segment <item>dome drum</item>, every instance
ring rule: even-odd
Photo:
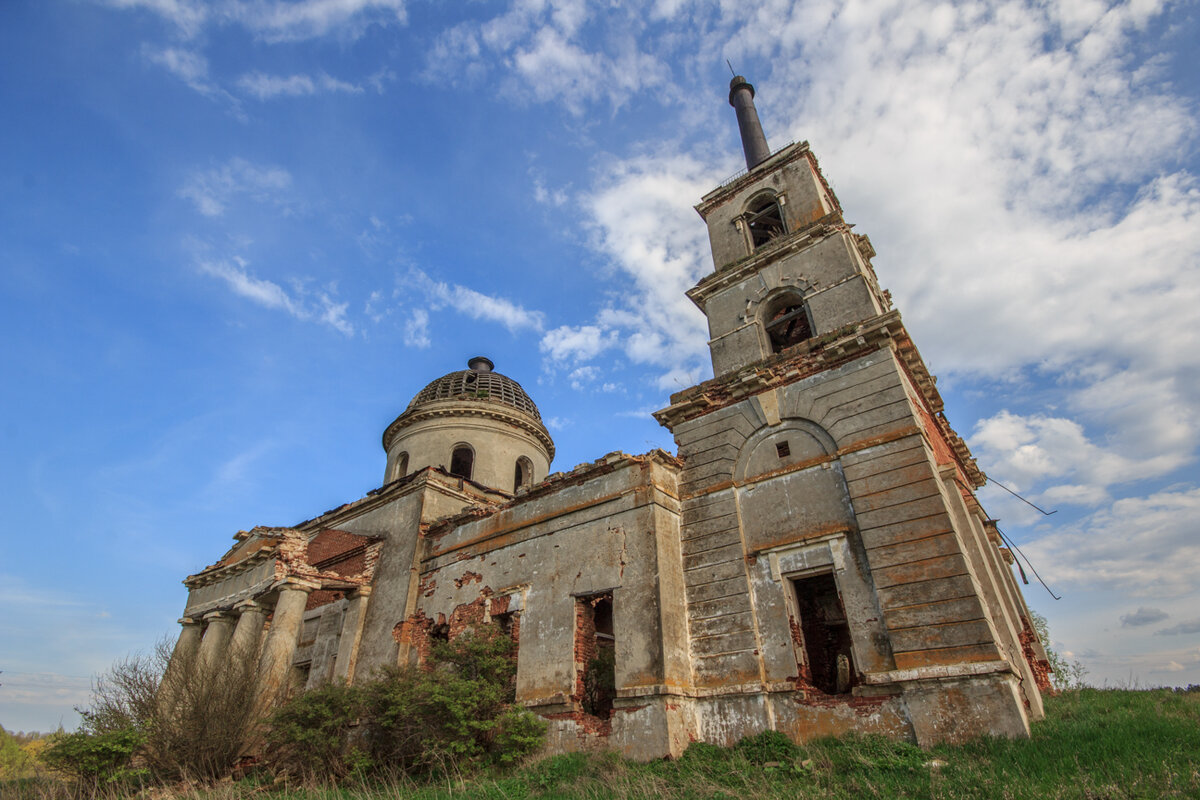
[[[493,371],[492,361],[478,356],[469,362],[471,369],[450,373],[428,384],[414,397],[404,412],[384,430],[383,445],[388,455],[385,483],[427,466],[439,467],[503,491],[515,491],[516,486],[542,480],[547,474],[556,449],[535,404],[516,381]]]

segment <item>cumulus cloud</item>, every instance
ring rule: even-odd
[[[295,74],[286,76],[265,74],[260,71],[243,74],[236,83],[244,92],[262,100],[281,96],[292,97],[313,95],[319,93],[343,93],[360,94],[365,90],[360,86],[340,80],[323,73],[312,76],[305,74]]]
[[[1200,514],[1200,489],[1161,490],[1148,496],[1120,499],[1072,524],[1064,525],[1021,546],[1050,581],[1121,590],[1133,596],[1180,597],[1200,593],[1200,541],[1196,536],[1196,520]]]
[[[553,362],[585,362],[612,348],[620,348],[632,362],[660,370],[659,385],[676,391],[676,378],[683,373],[695,377],[704,374],[707,356],[705,319],[684,294],[710,267],[703,227],[697,225],[692,210],[679,198],[700,196],[711,177],[696,159],[681,157],[647,157],[605,166],[597,187],[582,198],[592,244],[616,270],[625,289],[620,300],[601,309],[591,324],[558,326],[544,334],[539,348]]]
[[[291,186],[292,179],[290,173],[283,168],[266,165],[260,166],[241,158],[233,158],[220,166],[193,172],[178,192],[179,196],[192,201],[200,213],[209,217],[222,216],[227,206],[235,197],[244,196],[259,202],[283,203],[286,199],[285,191]]]
[[[977,456],[1001,482],[1022,489],[1037,485],[1044,486],[1036,497],[1053,503],[1095,506],[1109,500],[1107,489],[1111,486],[1163,475],[1181,466],[1189,458],[1186,445],[1140,459],[1124,456],[1108,446],[1097,445],[1086,434],[1082,425],[1071,419],[1041,415],[1024,416],[1004,411],[977,423],[969,441]]]
[[[605,330],[595,325],[572,326],[564,325],[548,331],[543,335],[539,345],[542,352],[555,361],[585,361],[593,358],[617,343],[618,336],[615,330]]]
[[[248,270],[248,262],[235,256],[232,260],[203,260],[198,263],[199,270],[204,274],[219,278],[236,294],[268,309],[280,310],[299,320],[323,323],[348,336],[354,335],[354,326],[345,318],[349,303],[336,301],[333,288],[326,290],[311,290],[302,282],[294,281],[290,290],[272,281],[252,276]]]
[[[1125,627],[1140,627],[1156,623],[1167,619],[1169,615],[1160,609],[1142,606],[1138,608],[1136,612],[1120,616],[1121,625]]]

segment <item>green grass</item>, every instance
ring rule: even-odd
[[[598,800],[636,798],[709,798],[727,800],[756,800],[770,798],[980,798],[991,800],[1063,798],[1200,798],[1200,692],[1100,690],[1084,689],[1047,699],[1047,719],[1035,724],[1031,740],[980,739],[960,746],[941,746],[928,751],[873,736],[818,740],[791,751],[769,741],[732,749],[694,745],[681,760],[637,764],[610,754],[569,754],[537,761],[512,772],[422,784],[402,782],[385,785],[291,789],[249,780],[201,791],[149,792],[157,800],[175,797],[191,800],[336,800],[446,800],[450,798]],[[30,798],[64,797],[31,788]]]

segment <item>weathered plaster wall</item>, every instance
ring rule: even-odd
[[[675,496],[675,468],[670,457],[631,458],[615,455],[561,478],[551,489],[536,491],[479,520],[463,519],[432,528],[421,570],[419,594],[412,616],[415,625],[448,623],[455,612],[489,597],[520,594],[517,699],[551,718],[553,748],[569,750],[590,746],[600,734],[610,734],[609,744],[645,758],[669,753],[672,734],[677,744],[687,739],[678,722],[668,719],[660,697],[667,685],[680,686],[687,678],[679,564],[660,561],[660,555],[673,556],[678,545],[678,505]],[[580,678],[575,655],[577,598],[611,592],[615,640],[617,697],[611,720],[588,719],[579,709],[577,686]],[[644,736],[652,728],[663,735]]]

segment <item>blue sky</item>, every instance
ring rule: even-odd
[[[1057,514],[1046,518],[990,486],[980,497],[1064,599],[1027,587],[1029,602],[1049,618],[1057,646],[1083,662],[1096,684],[1200,684],[1200,487],[1196,466],[1200,422],[1200,181],[1196,4],[1136,2],[651,2],[598,6],[569,0],[439,4],[402,0],[83,0],[3,3],[0,13],[0,363],[4,379],[0,471],[5,523],[0,557],[0,725],[25,730],[74,725],[92,675],[174,630],[185,597],[180,579],[216,559],[239,528],[296,523],[376,488],[383,476],[382,430],[426,382],[484,353],[535,397],[557,442],[559,471],[617,450],[675,449],[650,415],[675,391],[710,376],[703,318],[682,293],[711,269],[704,226],[690,206],[741,164],[725,59],[753,81],[770,144],[808,139],[858,232],[872,236],[880,280],[891,292],[946,398],[948,415],[987,473]]]

